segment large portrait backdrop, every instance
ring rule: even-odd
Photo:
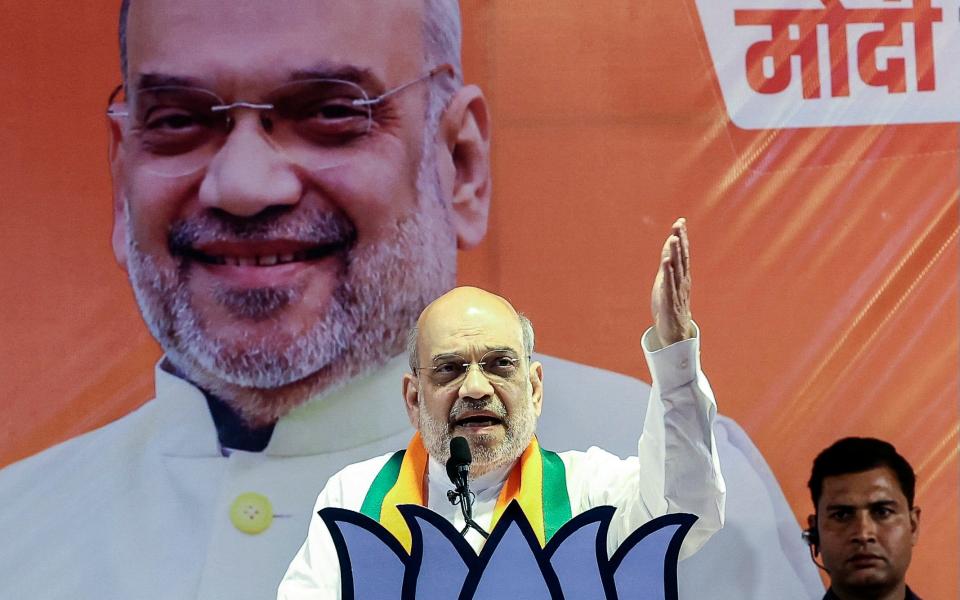
[[[909,576],[930,599],[958,596],[958,218],[958,106],[957,66],[942,50],[956,47],[956,2],[899,3],[918,12],[893,17],[910,34],[899,50],[892,38],[881,38],[878,49],[850,43],[846,89],[817,78],[830,69],[803,63],[812,58],[787,28],[774,49],[754,48],[779,3],[609,0],[604,2],[464,0],[465,75],[487,91],[494,122],[494,199],[486,242],[460,257],[460,281],[500,292],[533,318],[541,351],[646,379],[638,338],[650,322],[650,283],[664,233],[676,216],[687,216],[693,246],[694,314],[703,332],[703,357],[722,412],[739,421],[762,451],[801,523],[812,510],[805,485],[814,454],[842,435],[869,435],[891,440],[916,468],[922,531]],[[112,213],[104,110],[108,93],[119,82],[115,0],[80,0],[69,4],[4,1],[0,38],[0,110],[3,284],[0,288],[0,372],[4,389],[0,413],[0,467],[111,421],[151,398],[158,349],[139,318],[128,284],[113,259],[110,243]],[[886,7],[874,11],[875,28],[858,12],[847,37],[882,30]],[[939,6],[943,17],[931,25],[939,52],[923,50],[922,22]],[[833,3],[797,2],[812,13],[793,17],[797,32],[816,23],[816,11]]]

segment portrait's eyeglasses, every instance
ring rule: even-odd
[[[412,86],[442,73],[453,74],[455,69],[449,64],[443,64],[414,79],[372,98],[357,83],[336,79],[307,79],[287,83],[266,94],[260,102],[236,101],[228,103],[212,91],[194,87],[170,85],[135,89],[125,102],[115,102],[123,87],[115,88],[109,99],[108,117],[120,121],[125,130],[124,143],[132,158],[154,173],[166,176],[178,176],[190,174],[208,165],[236,126],[235,112],[239,110],[259,111],[261,139],[289,160],[308,169],[326,169],[347,163],[359,155],[360,141],[373,129],[374,109],[387,99]]]
[[[463,357],[456,355],[450,355],[439,359],[432,365],[418,366],[417,371],[423,371],[433,384],[440,386],[453,386],[461,384],[472,366],[476,365],[487,379],[494,383],[511,380],[516,377],[520,370],[520,359],[510,352],[497,350],[484,354],[479,361],[470,361]]]

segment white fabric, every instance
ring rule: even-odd
[[[595,506],[611,505],[618,507],[609,528],[608,551],[611,555],[626,537],[644,523],[665,513],[688,512],[700,517],[688,533],[681,550],[681,559],[694,553],[723,524],[725,488],[711,428],[717,405],[699,365],[699,338],[687,340],[659,350],[649,341],[656,336],[650,329],[644,337],[644,352],[654,380],[635,458],[622,459],[594,446],[586,452],[569,451],[559,454],[565,465],[571,512],[575,516]],[[277,593],[280,600],[320,600],[340,597],[339,562],[330,532],[315,511],[332,506],[358,511],[372,482],[392,453],[347,467],[332,478],[318,497],[307,538],[291,564]],[[453,522],[458,529],[463,526],[463,518],[446,500],[446,470],[433,460],[429,461],[427,506]],[[473,487],[478,499],[473,513],[476,522],[489,531],[498,494],[506,476],[505,471],[477,481]],[[482,536],[471,531],[467,538],[476,551],[483,545]]]
[[[399,392],[405,358],[398,357],[382,369],[321,398],[279,421],[266,452],[221,454],[206,402],[198,388],[157,368],[156,398],[122,419],[0,470],[0,532],[0,598],[73,599],[135,598],[142,599],[260,600],[273,596],[284,571],[304,539],[318,492],[329,477],[348,464],[405,446],[411,435]],[[719,415],[713,428],[727,486],[726,524],[696,555],[679,563],[681,599],[713,598],[724,600],[763,598],[799,600],[822,597],[822,586],[800,540],[800,528],[761,456],[734,422]],[[639,423],[644,417],[649,386],[637,379],[539,354],[545,373],[545,401],[537,433],[544,447],[559,451],[599,445],[623,457],[636,451],[636,429],[619,423]],[[250,536],[235,529],[228,518],[229,506],[238,494],[249,491],[266,494],[278,515],[265,533]]]
[[[493,513],[501,490],[513,466],[508,465],[470,481],[470,491],[474,494],[472,508],[474,521],[488,533],[491,529]],[[455,526],[458,531],[463,531],[465,524],[465,520],[460,508],[451,504],[446,496],[448,490],[452,489],[444,466],[431,457],[429,461],[427,494],[428,498],[427,508],[443,516]],[[467,532],[464,537],[478,553],[485,540],[480,533],[471,528]]]
[[[679,600],[740,600],[749,599],[806,600],[823,596],[824,587],[818,570],[810,560],[807,547],[801,538],[801,529],[771,470],[744,430],[732,419],[718,413],[713,427],[727,491],[725,526],[712,536],[700,551],[678,564]],[[544,447],[554,450],[584,450],[594,443],[623,458],[636,452],[636,431],[625,424],[639,422],[645,416],[646,402],[634,402],[633,398],[645,398],[650,388],[636,379],[552,357],[539,357],[544,366],[544,409],[538,425],[538,438]],[[805,481],[809,474],[810,465],[799,465],[793,475]],[[721,395],[718,408],[722,411],[724,399]]]
[[[156,399],[109,426],[74,439],[0,471],[0,529],[5,537],[0,547],[0,598],[75,599],[146,599],[261,600],[275,596],[276,587],[308,527],[311,507],[325,479],[345,465],[407,444],[411,434],[399,391],[406,360],[399,356],[376,375],[363,378],[280,421],[264,453],[237,451],[224,458],[204,397],[198,389],[158,368]],[[235,498],[246,491],[267,495],[277,516],[268,530],[254,536],[234,528],[228,513]]]

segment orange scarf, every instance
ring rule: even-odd
[[[490,529],[494,528],[507,506],[514,500],[518,502],[542,545],[572,516],[566,485],[565,468],[558,454],[542,450],[534,437],[510,472],[496,503]],[[410,532],[397,506],[403,504],[425,505],[425,486],[428,455],[419,433],[415,433],[406,451],[395,452],[374,479],[360,512],[377,520],[398,539],[406,550],[410,551],[412,541]]]

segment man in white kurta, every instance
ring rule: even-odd
[[[618,507],[608,533],[608,551],[610,555],[628,535],[645,522],[666,513],[687,512],[700,517],[686,537],[681,550],[681,559],[694,554],[723,523],[725,489],[711,426],[717,409],[711,389],[699,366],[699,336],[658,350],[653,329],[644,335],[643,348],[654,382],[644,422],[633,424],[639,436],[637,455],[624,460],[595,446],[586,452],[570,451],[559,453],[566,469],[567,489],[573,517],[595,506],[610,505]],[[279,600],[340,598],[340,574],[337,554],[327,527],[315,512],[326,507],[341,507],[359,511],[372,482],[392,453],[346,467],[330,479],[316,501],[307,539],[290,565],[279,590]],[[513,462],[471,480],[471,491],[475,493],[474,520],[489,532],[495,505]],[[447,500],[447,491],[452,487],[443,464],[431,456],[427,473],[428,507],[462,529],[465,524],[460,510]],[[477,553],[485,540],[471,528],[465,537]],[[547,397],[545,410],[551,410]]]
[[[426,497],[415,499],[457,523],[456,513],[446,506],[446,472],[439,467],[450,457],[450,438],[461,435],[469,443],[474,458],[470,470],[478,500],[474,520],[490,530],[497,500],[510,472],[519,470],[521,456],[531,442],[543,405],[544,366],[531,359],[534,339],[532,325],[504,299],[480,289],[465,287],[446,293],[423,310],[410,341],[409,372],[403,376],[403,397],[410,422],[419,432],[409,447],[403,463],[420,446],[430,456],[424,472]],[[651,306],[655,325],[643,337],[643,347],[654,382],[635,457],[623,460],[600,449],[562,453],[571,512],[573,516],[596,506],[611,505],[617,508],[607,537],[610,553],[641,524],[669,512],[687,512],[699,517],[681,547],[681,558],[693,554],[724,522],[725,489],[712,428],[717,406],[699,364],[697,331],[690,313],[689,245],[684,220],[679,219],[665,242],[653,289]],[[314,514],[306,542],[292,562],[278,590],[281,600],[338,597],[341,583],[335,547],[325,524]],[[360,510],[371,484],[391,455],[348,467],[333,477],[319,496],[315,510],[330,506]],[[476,550],[484,541],[475,533],[467,538]],[[387,511],[393,496],[387,495],[382,510]]]

